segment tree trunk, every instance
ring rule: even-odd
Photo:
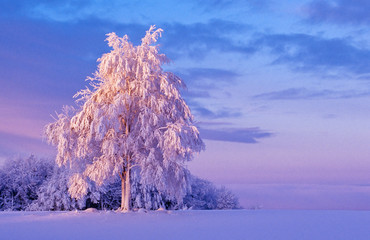
[[[130,173],[130,169],[128,168],[126,172],[125,187],[125,197],[124,206],[124,210],[128,211],[131,210],[131,206],[130,202],[131,198],[131,190]]]
[[[126,173],[124,169],[120,175],[121,181],[121,193],[122,191],[121,196],[121,210],[124,210],[125,202],[125,177]]]
[[[130,168],[128,167],[123,169],[121,176],[120,174],[121,182],[121,192],[122,190],[121,199],[121,210],[123,211],[127,211],[131,210],[131,206],[130,202],[131,196],[131,191],[130,172]]]
[[[123,211],[127,211],[131,210],[130,207],[131,192],[130,171],[131,166],[130,162],[131,158],[130,154],[126,154],[126,166],[123,167],[123,170],[121,176],[121,188],[122,192],[121,199],[121,210]],[[130,131],[130,128],[127,120],[123,119],[123,123],[125,126],[125,132],[126,136],[128,136]],[[129,113],[129,106],[126,105],[126,108]]]

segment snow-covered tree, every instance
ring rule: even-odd
[[[56,162],[60,165],[69,165],[75,172],[70,180],[69,193],[76,198],[80,198],[87,193],[89,179],[100,185],[118,175],[121,179],[122,196],[121,201],[121,210],[127,210],[131,208],[131,179],[130,174],[133,169],[140,172],[140,185],[152,187],[169,198],[181,202],[189,188],[188,173],[185,167],[185,162],[191,160],[195,152],[199,152],[205,147],[193,122],[193,117],[188,106],[180,95],[179,89],[186,86],[182,80],[171,72],[167,72],[162,69],[162,65],[169,62],[165,55],[160,53],[156,42],[162,31],[151,26],[139,46],[133,46],[128,40],[127,34],[121,38],[114,33],[107,34],[108,45],[113,48],[109,53],[105,54],[100,58],[98,68],[93,77],[88,78],[93,89],[82,90],[75,95],[80,103],[80,107],[76,109],[67,109],[52,123],[46,126],[45,132],[48,141],[57,147],[57,153]]]
[[[48,178],[52,168],[52,163],[47,160],[35,158],[32,154],[29,158],[25,158],[8,159],[0,172],[0,210],[25,210],[32,202],[38,198],[37,191],[43,182]]]

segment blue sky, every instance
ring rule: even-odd
[[[138,44],[151,24],[165,29],[160,42],[161,50],[174,62],[164,67],[184,78],[189,90],[182,92],[192,111],[208,148],[196,158],[188,167],[196,174],[232,188],[240,195],[243,206],[263,205],[267,208],[354,208],[369,209],[370,187],[370,109],[370,2],[357,0],[307,1],[284,0],[280,1],[255,0],[245,1],[215,0],[165,1],[108,1],[3,0],[0,4],[0,83],[0,158],[33,153],[38,156],[51,156],[54,150],[41,140],[43,126],[53,120],[50,115],[73,102],[72,96],[86,85],[85,79],[95,71],[98,57],[110,50],[104,41],[106,33],[115,32],[119,35],[127,34],[134,43]],[[279,195],[289,190],[289,198]],[[272,195],[277,201],[270,201]]]

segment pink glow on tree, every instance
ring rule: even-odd
[[[93,77],[88,78],[92,87],[79,91],[75,96],[80,105],[77,109],[67,107],[63,113],[59,114],[56,121],[47,125],[45,131],[48,142],[58,147],[56,161],[60,165],[69,165],[75,173],[70,180],[69,193],[76,198],[80,198],[87,193],[87,181],[91,180],[100,185],[118,175],[120,176],[122,185],[122,193],[121,210],[130,210],[131,189],[130,172],[134,167],[140,171],[140,184],[153,186],[159,191],[180,203],[189,188],[188,173],[184,162],[191,160],[195,152],[200,152],[204,147],[197,128],[193,125],[193,117],[189,108],[179,93],[179,89],[185,86],[184,82],[171,72],[165,72],[161,66],[169,61],[165,55],[160,53],[156,41],[163,31],[151,26],[139,46],[133,46],[128,40],[127,34],[121,38],[114,33],[107,34],[108,45],[113,48],[110,52],[105,54],[100,58],[98,68]]]

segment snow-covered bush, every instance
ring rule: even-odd
[[[223,186],[217,189],[217,205],[216,209],[236,209],[241,208],[239,204],[239,201],[235,194],[230,191],[230,190]]]
[[[51,160],[35,158],[32,154],[29,158],[23,158],[9,159],[0,170],[0,211],[25,210],[35,210],[39,211],[48,210],[63,210],[82,209],[89,206],[98,204],[100,200],[101,191],[97,189],[94,184],[89,184],[88,193],[83,199],[77,201],[71,198],[68,192],[69,180],[70,173],[67,168],[60,168]]]
[[[0,175],[0,210],[25,210],[32,202],[38,198],[37,193],[38,189],[45,180],[49,177],[53,164],[51,161],[36,158],[32,155],[27,159],[19,158],[7,161],[1,170]]]
[[[69,174],[68,169],[64,167],[60,168],[55,165],[52,171],[50,176],[40,187],[37,192],[38,198],[26,209],[29,210],[39,211],[62,210],[67,210],[82,209],[85,205],[84,199],[77,201],[74,199],[72,199],[68,192],[68,188]]]
[[[205,180],[192,176],[191,190],[185,197],[183,202],[185,207],[193,209],[200,209],[204,210],[211,209],[233,209],[240,208],[239,204],[238,199],[232,192],[228,190],[224,187],[218,188],[212,183],[206,180]]]

